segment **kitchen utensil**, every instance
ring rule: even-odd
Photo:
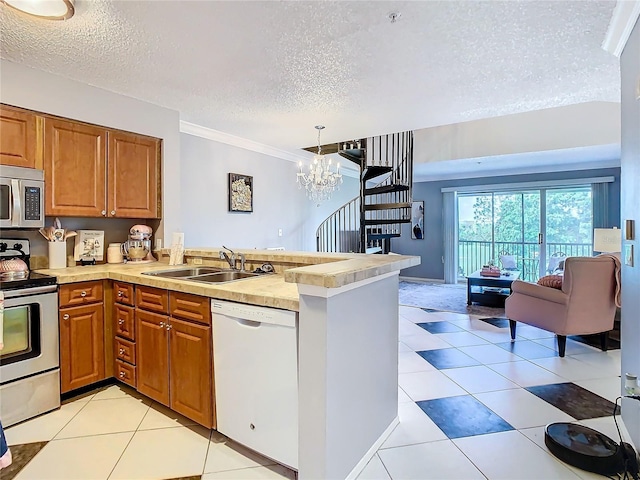
[[[127,241],[122,244],[121,251],[127,258],[129,262],[150,262],[155,260],[151,253],[152,245],[151,241],[152,229],[145,225],[134,225],[130,230],[130,234]]]

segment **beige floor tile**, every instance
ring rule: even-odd
[[[498,433],[462,438],[453,441],[484,475],[490,479],[518,480],[561,479],[579,480],[577,476],[568,468],[546,451],[541,448],[522,434],[516,431]]]
[[[362,471],[357,478],[359,480],[392,480],[385,468],[382,462],[376,453]]]
[[[122,384],[118,384],[114,385],[111,385],[102,389],[96,393],[91,400],[101,400],[123,398],[127,398],[131,397],[140,399],[141,398],[145,398],[132,388]]]
[[[430,442],[447,439],[447,436],[440,429],[424,412],[415,402],[399,404],[398,414],[400,422],[384,442],[380,449],[384,449],[414,444]]]
[[[392,479],[405,480],[414,479],[418,480],[433,479],[444,480],[451,479],[459,480],[463,479],[468,480],[485,480],[484,476],[479,471],[450,440],[440,441],[380,450],[378,454]]]
[[[519,386],[485,366],[477,366],[458,368],[446,369],[441,372],[446,375],[463,388],[470,393],[488,392],[502,390],[519,388]]]
[[[270,465],[268,466],[264,466],[251,468],[247,468],[229,471],[213,473],[207,473],[202,476],[202,480],[258,480],[285,479],[294,480],[296,477],[293,471],[279,465]]]
[[[209,443],[209,430],[199,426],[192,426],[140,431],[136,432],[114,469],[109,480],[161,479],[198,475],[202,473]]]
[[[435,349],[452,348],[449,344],[435,335],[429,333],[423,330],[424,333],[402,337],[400,341],[406,345],[414,351],[431,350]]]
[[[112,433],[133,431],[137,429],[149,408],[150,401],[144,401],[130,397],[97,401],[90,401],[60,432],[55,439]]]
[[[575,420],[572,417],[550,404],[529,392],[523,389],[512,389],[474,395],[477,399],[515,428],[518,429],[545,425],[552,422],[570,422]]]
[[[76,401],[62,405],[60,409],[40,416],[9,428],[5,430],[7,441],[9,445],[15,445],[52,440],[88,403],[85,401]]]
[[[187,418],[156,402],[154,402],[147,412],[137,430],[146,430],[162,428],[167,428],[192,425],[197,423]]]
[[[398,373],[408,373],[422,371],[432,371],[436,370],[436,368],[415,352],[404,352],[399,354],[399,358]]]
[[[462,347],[466,346],[483,345],[489,342],[469,332],[452,332],[448,333],[436,334],[438,338],[442,339],[451,345],[455,347]]]
[[[222,472],[227,471],[261,466],[275,464],[276,462],[260,455],[230,440],[216,432],[213,432],[204,468],[204,473]]]
[[[465,395],[467,392],[460,387],[440,371],[430,371],[426,372],[418,372],[402,374],[399,375],[399,385],[412,400],[416,401],[460,395]]]
[[[21,480],[103,480],[107,479],[114,466],[122,454],[134,433],[132,432],[51,441],[37,454],[15,478]]]
[[[521,361],[513,361],[506,363],[502,363],[487,365],[493,370],[517,384],[524,387],[557,383],[565,383],[566,379],[555,374],[543,368],[528,361],[523,360]]]

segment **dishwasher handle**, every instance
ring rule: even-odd
[[[229,317],[231,318],[241,325],[250,328],[258,328],[262,326],[262,322],[255,321],[241,318],[233,317]]]

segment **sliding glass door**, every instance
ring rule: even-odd
[[[567,188],[557,188],[458,194],[458,276],[464,277],[479,269],[485,264],[492,262],[499,266],[501,255],[511,255],[515,257],[517,267],[521,272],[521,278],[530,281],[535,281],[549,270],[551,257],[591,255],[591,242],[592,222],[590,185]]]

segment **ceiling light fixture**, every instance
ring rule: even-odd
[[[332,193],[337,189],[342,182],[342,176],[340,173],[340,162],[336,163],[336,172],[331,171],[332,160],[321,154],[320,133],[325,127],[321,125],[314,126],[318,131],[318,151],[309,167],[309,174],[303,173],[302,161],[298,163],[299,171],[297,174],[297,181],[299,188],[305,187],[308,198],[315,202],[319,206],[321,202],[330,199]]]
[[[71,18],[74,13],[74,9],[73,0],[0,0],[0,2],[12,8],[31,15],[51,20],[65,20]]]

